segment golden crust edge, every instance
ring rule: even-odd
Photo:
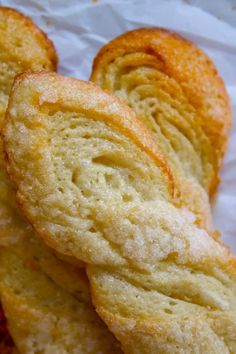
[[[14,18],[22,22],[31,28],[35,35],[39,40],[43,47],[47,50],[48,54],[48,58],[50,61],[52,65],[52,70],[56,71],[57,70],[58,62],[58,57],[55,46],[51,39],[50,40],[46,33],[37,26],[30,17],[15,9],[10,7],[6,7],[2,6],[4,7],[0,7],[0,12],[4,13],[9,14]]]
[[[209,56],[194,43],[177,33],[167,29],[159,27],[153,27],[149,28],[142,28],[129,31],[113,39],[101,48],[95,57],[93,62],[90,80],[96,82],[100,68],[110,61],[109,58],[113,56],[113,53],[121,52],[125,52],[127,48],[129,48],[130,43],[134,40],[138,43],[138,47],[142,47],[146,46],[146,49],[155,54],[160,59],[161,59],[159,54],[151,43],[157,34],[158,35],[164,36],[175,39],[186,44],[195,51],[197,55],[200,55],[205,58],[211,71],[210,75],[216,76],[215,77],[218,82],[217,86],[223,97],[224,101],[224,127],[219,136],[221,143],[221,151],[220,151],[217,163],[217,172],[211,186],[209,193],[210,197],[214,197],[221,179],[220,176],[220,172],[224,156],[227,150],[229,136],[232,126],[232,109],[230,103],[230,99],[223,80],[219,74],[213,62]],[[217,116],[214,121],[219,124]],[[146,38],[151,42],[145,43]],[[140,35],[145,36],[140,40]]]

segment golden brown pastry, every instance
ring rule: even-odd
[[[90,300],[90,295],[88,287],[88,282],[83,270],[77,268],[62,261],[47,247],[39,240],[37,240],[31,228],[18,213],[15,203],[15,192],[3,174],[0,180],[0,220],[1,224],[0,233],[0,296],[6,317],[9,331],[20,353],[24,354],[47,353],[67,354],[104,353],[121,353],[116,341],[96,314]]]
[[[57,55],[52,42],[47,37],[30,19],[14,9],[5,7],[0,7],[0,127],[4,116],[8,101],[8,97],[12,84],[14,78],[16,74],[25,71],[48,70],[56,70],[57,64]],[[0,168],[2,168],[2,142],[0,138]]]
[[[48,70],[55,70],[57,65],[57,56],[53,44],[41,30],[27,17],[12,8],[0,7],[0,88],[0,122],[2,119],[5,112],[8,100],[8,96],[14,77],[17,73],[25,71]]]
[[[175,186],[168,164],[150,132],[128,107],[119,100],[90,83],[62,77],[52,74],[26,74],[18,76],[13,87],[3,131],[8,170],[17,187],[17,199],[23,211],[45,242],[58,251],[77,258],[87,263],[87,270],[92,288],[93,301],[99,314],[120,342],[125,353],[176,353],[227,354],[236,352],[236,266],[235,259],[227,247],[194,224],[194,214],[174,204]]]
[[[192,43],[172,32],[157,28],[134,30],[124,34],[110,42],[101,49],[94,61],[91,79],[104,89],[116,95],[134,109],[138,118],[144,122],[154,133],[159,146],[165,154],[173,172],[181,201],[192,211],[197,215],[199,223],[209,229],[211,228],[211,220],[208,196],[215,191],[219,177],[219,170],[225,150],[231,124],[231,111],[228,97],[223,83],[210,59]]]
[[[1,224],[0,233],[0,296],[8,324],[8,329],[21,354],[50,353],[64,354],[107,353],[121,353],[116,341],[96,314],[90,300],[87,277],[85,277],[84,270],[78,269],[60,260],[41,241],[37,240],[31,228],[18,213],[15,203],[15,192],[5,176],[1,176],[0,183],[0,220]]]
[[[49,249],[36,239],[34,235],[26,234],[24,239],[10,247],[1,248],[0,257],[0,291],[2,304],[7,317],[8,329],[20,353],[32,354],[39,353],[77,354],[94,353],[121,353],[117,343],[95,312],[90,299],[88,283],[83,272],[57,259]]]
[[[7,321],[8,329],[20,354],[34,354],[38,353],[59,354],[80,354],[117,353],[121,352],[116,341],[99,318],[91,304],[87,279],[83,270],[78,270],[74,267],[61,261],[41,241],[36,239],[32,229],[18,212],[15,200],[15,191],[12,185],[8,180],[3,165],[2,141],[0,138],[0,297]],[[0,7],[0,126],[1,126],[8,99],[9,92],[15,75],[21,71],[42,70],[56,70],[56,55],[53,45],[39,29],[28,18],[13,10]],[[0,352],[12,350],[16,353],[16,349],[0,346]]]

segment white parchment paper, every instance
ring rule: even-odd
[[[236,1],[232,0],[143,0],[104,1],[78,0],[0,0],[0,5],[13,7],[32,17],[35,22],[44,30],[55,43],[60,60],[59,71],[62,74],[83,79],[88,79],[93,59],[99,48],[109,40],[125,31],[146,26],[162,26],[176,31],[193,41],[205,50],[213,60],[220,73],[223,77],[230,95],[235,118],[236,120]],[[220,229],[224,239],[233,249],[236,254],[236,128],[234,127],[232,132],[228,151],[222,173],[222,181],[214,208],[214,219],[216,227]]]

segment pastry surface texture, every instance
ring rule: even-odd
[[[62,261],[46,246],[35,235],[32,228],[19,213],[15,199],[16,192],[5,171],[2,147],[2,140],[0,137],[0,298],[7,321],[8,329],[20,354],[50,353],[63,354],[100,354],[121,353],[117,342],[109,332],[96,313],[91,303],[87,279],[84,271]],[[57,61],[54,47],[42,32],[27,18],[14,10],[1,7],[0,12],[0,127],[1,127],[8,100],[9,93],[15,75],[22,71],[45,70],[55,70]],[[6,349],[6,354],[10,354],[11,348],[1,348],[1,353]],[[18,353],[17,349],[13,348],[14,353]]]
[[[124,103],[92,84],[51,74],[21,74],[15,81],[11,94],[7,113],[3,128],[4,146],[7,156],[8,171],[17,188],[17,200],[23,212],[46,243],[59,252],[79,259],[87,264],[87,271],[91,285],[93,301],[99,314],[120,342],[125,353],[184,353],[223,354],[236,352],[236,267],[235,258],[223,243],[213,238],[203,229],[196,225],[194,214],[177,204],[175,198],[175,181],[165,156],[156,144],[155,138],[149,130]]]
[[[163,29],[153,28],[135,30],[124,34],[105,45],[99,52],[94,61],[91,80],[106,90],[114,94],[127,103],[135,112],[138,118],[144,122],[154,134],[158,145],[166,155],[174,176],[180,199],[197,217],[200,225],[208,229],[211,229],[211,217],[209,199],[216,189],[218,183],[220,167],[227,143],[231,124],[231,110],[228,97],[223,83],[210,59],[192,43],[176,34]]]
[[[25,237],[11,247],[1,248],[0,259],[0,285],[1,301],[7,318],[8,326],[12,337],[18,348],[20,353],[32,354],[40,352],[45,353],[71,354],[98,353],[121,353],[118,344],[96,313],[90,299],[90,295],[88,287],[88,282],[83,271],[61,261],[40,241],[33,235],[25,233]]]
[[[0,9],[0,91],[0,120],[2,120],[7,106],[8,96],[14,77],[17,73],[26,71],[49,70],[55,70],[57,65],[57,56],[53,44],[41,30],[27,17],[13,9],[2,7]]]

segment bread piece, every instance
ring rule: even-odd
[[[64,262],[58,258],[57,254],[55,254],[39,240],[35,236],[32,228],[21,215],[18,210],[15,199],[15,191],[4,175],[2,174],[0,181],[0,186],[5,188],[0,188],[0,218],[1,222],[0,235],[0,253],[3,254],[10,251],[16,253],[20,248],[19,257],[22,256],[25,261],[28,259],[29,267],[30,269],[30,264],[37,269],[41,268],[55,283],[69,292],[74,294],[83,292],[84,301],[90,303],[88,287],[84,271],[77,268]],[[3,272],[7,272],[2,265],[1,267]],[[5,178],[5,184],[3,184],[3,175]],[[30,289],[30,284],[27,285]]]
[[[220,166],[225,150],[231,124],[231,111],[228,97],[223,83],[210,59],[192,43],[172,32],[158,28],[141,29],[125,33],[110,42],[101,49],[94,61],[91,79],[104,89],[113,93],[133,108],[137,115],[154,133],[158,144],[166,155],[176,180],[182,202],[197,215],[200,225],[210,228],[211,220],[208,196],[214,192],[218,183]]]
[[[84,270],[78,269],[59,260],[43,243],[36,240],[33,234],[27,233],[22,237],[23,230],[19,229],[22,239],[10,246],[0,248],[0,297],[3,305],[9,331],[21,353],[37,353],[40,349],[43,353],[54,351],[59,354],[63,353],[121,353],[118,343],[96,314],[91,303],[87,279]],[[60,296],[64,304],[64,309],[56,300]],[[64,318],[65,327],[60,328]]]
[[[22,210],[44,240],[57,250],[86,262],[92,289],[93,300],[99,314],[122,344],[125,353],[184,353],[223,354],[236,352],[236,265],[234,257],[226,247],[194,224],[194,215],[182,208],[176,207],[172,196],[175,188],[167,163],[156,145],[150,132],[123,103],[91,84],[50,74],[23,74],[16,79],[11,95],[3,132],[9,172],[17,187],[17,198]]]
[[[55,70],[57,65],[57,56],[53,44],[41,30],[27,17],[15,10],[10,8],[2,7],[0,9],[0,122],[2,119],[5,112],[8,100],[8,96],[14,77],[17,73],[25,71],[48,70]]]
[[[58,260],[48,248],[34,238],[27,235],[25,239],[11,247],[1,248],[0,257],[0,290],[2,303],[7,320],[9,330],[20,352],[29,354],[38,352],[47,353],[69,354],[74,353],[121,353],[116,341],[96,314],[90,300],[88,285],[83,272]]]
[[[0,128],[8,103],[8,97],[15,75],[21,72],[27,71],[44,70],[48,70],[52,71],[56,70],[57,64],[57,55],[53,44],[41,30],[34,24],[30,18],[11,8],[4,7],[0,7]],[[3,163],[2,146],[2,142],[0,138],[0,169]]]
[[[60,76],[53,73],[20,74],[16,79],[9,102],[9,108],[3,128],[3,134],[7,156],[7,164],[8,172],[18,187],[17,199],[23,211],[35,228],[48,244],[62,253],[87,261],[87,253],[94,241],[104,243],[104,251],[98,252],[96,258],[114,261],[112,250],[107,255],[106,244],[94,229],[92,218],[97,209],[92,213],[88,210],[87,199],[95,206],[102,198],[109,199],[115,212],[121,202],[134,203],[140,194],[146,199],[171,199],[174,193],[172,176],[167,163],[145,126],[136,119],[135,115],[129,108],[114,97],[107,94],[93,84]],[[120,173],[120,177],[113,173],[113,164]],[[78,231],[74,234],[74,221],[78,227]],[[117,252],[117,262],[123,263]],[[127,189],[127,183],[130,179],[131,187]],[[67,224],[71,225],[71,230],[67,230]],[[76,242],[81,235],[81,242]],[[103,191],[107,185],[111,186]]]
[[[57,62],[57,56],[53,44],[41,30],[27,17],[12,8],[0,7],[0,129],[7,105],[9,94],[15,75],[23,71],[46,70],[56,70]],[[27,226],[16,210],[15,201],[15,195],[6,175],[3,162],[2,139],[0,139],[0,231],[0,242],[2,246],[6,240],[6,244],[13,242],[17,237],[21,237],[21,234]]]
[[[31,20],[13,9],[2,7],[0,9],[0,127],[4,116],[8,100],[8,96],[15,74],[29,69],[38,70],[42,69],[53,70],[56,68],[57,58],[53,45],[43,32],[36,27]],[[21,225],[23,221],[20,217],[15,218],[16,211],[9,212],[9,206],[12,202],[9,184],[3,170],[2,140],[0,138],[0,243],[12,243],[17,237],[21,237],[23,229]],[[6,347],[0,347],[1,352],[12,350],[15,352],[16,348]]]
[[[0,233],[0,297],[7,319],[8,329],[20,353],[25,354],[31,354],[40,352],[47,353],[69,354],[74,353],[121,353],[116,341],[96,314],[91,303],[88,282],[83,269],[78,269],[58,259],[56,255],[39,240],[35,236],[32,229],[21,216],[18,212],[15,202],[15,191],[3,174],[0,180],[0,220],[1,224]]]
[[[8,322],[8,328],[21,354],[46,353],[68,354],[75,353],[121,353],[116,341],[96,314],[91,304],[88,283],[84,270],[79,270],[61,261],[40,241],[36,239],[31,226],[25,221],[18,211],[15,200],[15,191],[12,185],[8,180],[3,165],[2,141],[0,138],[0,296]],[[39,70],[54,70],[56,66],[56,55],[53,45],[39,29],[26,17],[13,10],[0,7],[0,14],[0,108],[0,126],[1,126],[7,103],[9,93],[15,74],[22,71]],[[5,350],[10,354],[11,348],[0,347],[1,354]],[[12,349],[16,354],[16,349]]]
[[[39,349],[42,353],[72,354],[96,353],[121,353],[118,344],[97,315],[91,303],[88,282],[83,269],[78,269],[58,259],[56,255],[39,240],[35,236],[31,227],[18,212],[15,202],[15,192],[2,170],[0,182],[0,297],[7,319],[8,329],[21,354],[31,354],[38,353]]]

